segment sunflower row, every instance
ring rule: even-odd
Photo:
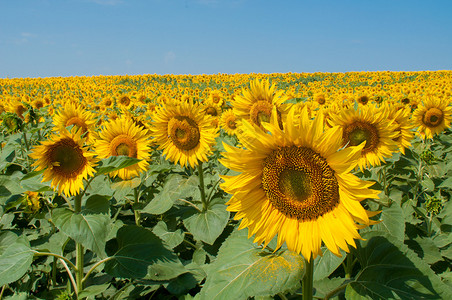
[[[232,195],[227,209],[236,213],[234,218],[242,220],[240,228],[249,228],[249,235],[255,235],[255,242],[267,244],[278,234],[278,249],[285,242],[290,250],[300,253],[309,260],[319,255],[322,242],[336,255],[340,255],[340,249],[349,251],[348,245],[355,246],[354,239],[360,239],[358,229],[373,224],[372,218],[376,213],[364,209],[360,202],[368,198],[378,198],[379,191],[369,188],[374,184],[363,180],[350,173],[357,168],[363,170],[381,164],[395,152],[405,153],[416,133],[423,139],[430,139],[450,127],[451,112],[450,101],[441,93],[426,93],[416,107],[403,102],[380,101],[374,98],[340,99],[329,102],[315,98],[299,99],[268,81],[256,79],[242,88],[240,93],[227,101],[221,95],[212,93],[208,99],[198,100],[186,94],[176,98],[146,102],[147,110],[140,113],[140,106],[133,112],[130,98],[124,97],[117,99],[122,107],[117,115],[104,120],[79,102],[69,101],[58,109],[51,119],[58,131],[33,149],[32,156],[37,171],[44,171],[43,180],[50,181],[54,189],[69,196],[78,194],[84,187],[83,180],[94,175],[96,162],[100,159],[122,155],[139,159],[140,163],[115,171],[109,175],[126,180],[133,178],[146,171],[153,146],[167,159],[184,167],[194,167],[209,160],[218,135],[235,135],[239,142],[235,145],[223,144],[225,151],[219,163],[240,173],[235,176],[222,176],[221,188]],[[31,113],[34,108],[28,108],[21,113]]]

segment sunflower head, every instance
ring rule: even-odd
[[[339,125],[343,131],[343,146],[349,147],[359,145],[363,143],[364,147],[361,152],[361,157],[359,161],[359,167],[362,169],[372,166],[380,165],[384,158],[390,157],[398,148],[395,140],[398,134],[396,123],[389,118],[388,111],[383,108],[377,108],[370,104],[369,105],[361,106],[357,109],[353,108],[344,109],[330,115],[329,123],[333,126]]]
[[[414,111],[413,116],[413,120],[414,124],[418,127],[417,132],[422,138],[433,138],[434,134],[438,134],[450,126],[452,110],[449,101],[436,96],[430,96],[423,100],[423,104]]]
[[[221,114],[220,121],[219,123],[221,128],[229,135],[235,135],[235,133],[238,127],[238,119],[235,115],[232,109],[228,109]]]
[[[147,129],[137,124],[132,118],[126,117],[121,117],[110,121],[106,124],[96,140],[95,145],[96,152],[101,159],[107,158],[113,156],[126,156],[141,159],[141,161],[136,164],[130,166],[110,173],[110,176],[114,177],[117,176],[123,179],[129,179],[137,176],[142,172],[146,170],[149,165],[148,161],[150,156],[150,146],[149,133]]]
[[[314,120],[309,120],[307,108],[303,109],[300,118],[295,115],[296,108],[292,107],[288,114],[282,130],[275,118],[264,124],[266,132],[247,121],[243,121],[243,131],[237,135],[244,148],[237,148],[224,144],[225,152],[220,162],[228,168],[241,173],[235,176],[221,176],[224,181],[220,186],[232,196],[228,203],[228,210],[236,212],[235,219],[242,219],[239,229],[248,227],[250,236],[255,235],[254,241],[266,245],[277,235],[278,239],[278,248],[285,242],[289,250],[302,254],[307,260],[320,254],[322,241],[335,254],[340,256],[340,248],[348,252],[348,245],[355,246],[354,239],[359,239],[358,228],[373,223],[368,217],[376,213],[366,212],[359,202],[366,198],[377,198],[379,192],[368,188],[372,183],[361,180],[349,172],[357,165],[364,142],[358,146],[342,147],[342,130],[338,125],[325,130],[323,113],[319,113]],[[275,108],[272,114],[277,114]]]
[[[269,122],[272,114],[273,106],[280,110],[280,106],[289,98],[280,91],[276,91],[276,85],[270,85],[268,81],[260,81],[256,79],[250,83],[250,89],[242,89],[242,96],[236,96],[233,103],[234,111],[238,118],[248,120],[262,129],[263,129],[262,122]]]
[[[168,104],[164,106],[157,107],[153,115],[152,130],[156,143],[159,144],[159,149],[163,149],[163,154],[169,159],[184,166],[189,165],[193,167],[197,165],[199,161],[207,161],[207,155],[211,153],[211,147],[215,142],[215,138],[218,134],[218,130],[212,126],[212,117],[203,113],[202,108],[198,103],[186,102],[181,102],[176,104]]]
[[[92,136],[91,131],[96,121],[94,115],[90,112],[82,108],[71,102],[66,103],[54,117],[53,121],[55,125],[59,130],[63,130],[67,127],[72,126],[78,130],[79,128],[82,134],[86,136],[87,141],[92,141],[93,137]]]
[[[85,140],[82,136],[81,130],[74,129],[70,132],[64,129],[57,135],[53,135],[49,140],[42,142],[40,146],[35,147],[30,156],[37,161],[32,165],[36,166],[36,171],[44,170],[43,181],[51,181],[51,187],[58,191],[59,194],[63,193],[68,196],[75,195],[83,188],[83,180],[94,174],[95,159],[93,159],[94,154],[88,151],[84,145]]]

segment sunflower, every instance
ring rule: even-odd
[[[202,108],[198,103],[189,102],[179,102],[157,107],[153,114],[152,130],[156,143],[160,145],[158,149],[163,149],[163,154],[177,165],[178,161],[183,168],[187,165],[194,167],[198,165],[198,161],[208,161],[207,157],[211,152],[211,146],[215,143],[215,139],[218,134],[218,130],[211,125],[212,121],[210,116],[203,113]]]
[[[87,141],[91,142],[93,137],[91,133],[91,130],[96,122],[94,115],[90,112],[79,107],[75,103],[67,102],[61,110],[54,116],[53,121],[55,125],[60,131],[69,126],[73,126],[81,130],[82,134],[86,135]]]
[[[338,112],[329,114],[329,120],[332,126],[340,126],[343,130],[343,146],[356,146],[365,141],[365,145],[361,152],[361,156],[358,165],[361,170],[371,166],[378,166],[387,158],[391,156],[393,152],[397,151],[398,147],[395,141],[398,136],[397,126],[394,120],[389,119],[388,111],[377,108],[373,105],[360,106],[356,111],[353,107],[351,108],[343,109]]]
[[[355,247],[354,239],[360,239],[358,229],[373,223],[369,217],[377,214],[363,209],[360,201],[367,198],[378,198],[379,191],[368,189],[373,183],[362,180],[349,172],[357,165],[363,145],[354,147],[342,148],[342,129],[336,126],[325,131],[323,115],[319,114],[314,121],[309,119],[307,109],[303,109],[301,118],[294,118],[295,109],[291,109],[282,132],[274,116],[271,123],[263,124],[269,135],[247,121],[243,121],[244,134],[239,134],[239,140],[246,149],[237,148],[224,144],[226,152],[220,162],[228,168],[240,172],[239,176],[221,176],[224,181],[221,185],[222,189],[231,194],[227,210],[236,212],[234,219],[242,219],[239,229],[249,228],[249,237],[255,235],[254,241],[265,246],[277,235],[277,249],[285,242],[289,250],[301,253],[308,260],[320,254],[322,241],[335,255],[341,256],[340,249],[349,251],[348,245]]]
[[[219,122],[221,127],[228,135],[232,136],[236,133],[238,125],[238,119],[235,115],[232,109],[228,109],[221,114],[220,118],[220,122]]]
[[[132,102],[129,96],[127,95],[120,95],[117,100],[117,105],[118,103],[119,107],[127,109],[132,105]]]
[[[385,106],[389,113],[389,119],[393,120],[396,125],[396,129],[395,129],[398,133],[397,137],[394,140],[397,144],[401,153],[405,155],[405,149],[411,147],[411,140],[413,139],[414,135],[412,122],[410,118],[411,113],[411,109],[409,107],[402,105],[397,106],[389,104]]]
[[[271,85],[266,81],[261,81],[257,80],[250,82],[250,89],[242,89],[242,95],[234,98],[233,106],[234,112],[238,118],[248,120],[263,129],[261,122],[268,122],[270,119],[273,107],[276,107],[280,116],[283,102],[284,102],[289,98],[283,94],[283,91],[276,91],[276,85]]]
[[[87,179],[89,176],[93,176],[95,172],[94,167],[95,164],[94,153],[88,151],[84,145],[85,139],[82,135],[82,131],[74,128],[70,131],[63,129],[57,134],[55,134],[48,140],[35,147],[29,157],[38,160],[32,165],[36,167],[36,171],[44,170],[43,177],[43,182],[47,181],[51,181],[51,187],[60,194],[64,193],[65,195],[69,196],[78,194],[83,187],[83,179]]]
[[[440,133],[445,129],[450,127],[451,117],[451,111],[450,102],[444,99],[442,99],[436,96],[430,96],[423,100],[421,105],[414,111],[413,116],[413,120],[414,124],[418,126],[417,133],[423,138],[433,138],[434,135]]]
[[[138,176],[140,172],[144,172],[149,165],[148,160],[150,156],[150,136],[148,130],[134,122],[131,118],[125,117],[121,117],[109,121],[105,126],[98,136],[95,143],[95,149],[97,154],[100,159],[122,155],[140,159],[141,161],[136,164],[118,170],[110,173],[110,176],[114,177],[117,176],[125,180]]]

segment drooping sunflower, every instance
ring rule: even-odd
[[[450,127],[452,110],[450,106],[450,102],[445,99],[432,95],[427,97],[423,100],[421,105],[417,107],[413,114],[412,118],[416,127],[418,125],[417,132],[421,137],[426,139],[431,138],[436,134],[440,133],[445,129]]]
[[[228,168],[242,173],[235,176],[221,176],[224,181],[221,185],[222,189],[231,194],[227,210],[236,212],[234,219],[242,219],[239,229],[248,228],[250,237],[255,234],[254,241],[265,246],[277,235],[277,245],[278,249],[285,242],[289,250],[301,253],[308,260],[322,254],[321,249],[322,242],[336,255],[340,256],[340,249],[349,251],[348,245],[355,246],[354,239],[360,239],[358,229],[374,222],[368,218],[377,214],[365,210],[359,201],[368,198],[378,198],[379,191],[368,189],[373,183],[362,180],[349,172],[357,165],[363,145],[354,147],[342,148],[342,129],[337,126],[324,130],[323,114],[319,114],[314,121],[309,120],[307,109],[302,110],[302,117],[297,119],[294,115],[295,109],[290,109],[283,131],[273,116],[271,123],[263,124],[270,134],[243,120],[244,134],[239,134],[239,140],[245,148],[237,148],[224,144],[226,152],[220,162]]]
[[[43,182],[47,181],[51,181],[51,187],[59,193],[69,196],[78,194],[83,188],[83,179],[87,179],[89,176],[93,176],[95,172],[94,168],[96,161],[94,158],[94,153],[89,151],[85,145],[85,139],[82,135],[82,131],[73,128],[70,132],[64,128],[58,134],[54,134],[49,140],[41,142],[41,144],[35,147],[29,157],[38,160],[32,165],[36,167],[36,171],[44,170],[43,177]]]
[[[94,115],[90,112],[79,107],[75,103],[67,102],[58,112],[53,118],[54,125],[60,130],[63,130],[67,127],[72,125],[77,128],[81,129],[81,133],[85,135],[88,142],[92,142],[93,138],[91,131],[93,127],[96,122]]]
[[[179,102],[157,107],[153,114],[152,133],[156,143],[159,145],[159,149],[163,149],[163,154],[168,159],[184,167],[188,165],[194,167],[198,165],[199,161],[208,161],[207,157],[211,152],[211,146],[215,143],[215,139],[218,134],[218,129],[212,126],[211,117],[203,113],[202,108],[199,103],[187,102]]]
[[[262,122],[267,122],[270,120],[273,107],[276,107],[279,117],[277,118],[281,119],[281,116],[283,104],[289,98],[284,93],[284,91],[276,91],[276,85],[270,85],[268,81],[260,81],[256,79],[250,83],[250,89],[242,89],[242,95],[236,96],[234,99],[233,106],[234,112],[238,118],[250,121],[263,129]]]
[[[133,165],[111,172],[110,176],[114,177],[117,176],[125,180],[130,179],[137,176],[149,166],[150,150],[150,144],[151,144],[149,131],[132,120],[131,118],[123,116],[123,117],[110,120],[99,134],[94,146],[97,154],[100,159],[122,155],[140,159],[141,161]]]
[[[378,166],[395,152],[399,149],[395,140],[398,136],[397,126],[394,121],[389,118],[388,111],[382,108],[378,108],[373,105],[364,105],[356,109],[352,107],[340,110],[329,115],[329,121],[331,126],[340,126],[343,131],[343,146],[356,146],[365,141],[365,145],[361,152],[361,156],[358,165],[361,170],[372,166]]]

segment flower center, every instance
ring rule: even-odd
[[[190,150],[195,148],[199,144],[200,140],[200,134],[198,126],[196,122],[188,117],[182,116],[174,116],[168,123],[168,134],[170,138],[176,147],[182,150]]]
[[[120,98],[120,104],[125,105],[123,106],[128,106],[130,104],[130,100],[128,96],[124,96]]]
[[[129,136],[124,134],[123,134],[116,136],[110,143],[111,147],[110,145],[111,154],[115,156],[120,156],[120,155],[132,157],[137,158],[137,146],[136,141]]]
[[[48,154],[48,158],[53,167],[53,171],[57,173],[57,174],[66,178],[73,178],[78,176],[83,170],[87,163],[87,159],[83,156],[83,151],[77,143],[70,138],[65,138],[55,143],[55,144],[50,147]]]
[[[286,146],[274,150],[264,161],[262,180],[262,185],[267,197],[274,207],[286,216],[300,220],[315,220],[326,213],[334,209],[339,204],[339,186],[333,170],[329,166],[326,160],[319,154],[309,148],[293,146]]]
[[[227,123],[228,128],[235,130],[237,125],[235,121],[235,118],[230,118],[232,119],[227,120],[226,125]]]
[[[217,116],[218,114],[217,110],[213,107],[209,107],[205,110],[206,114],[213,116]]]
[[[217,104],[220,102],[221,98],[219,95],[213,95],[212,97],[212,101]]]
[[[367,153],[377,148],[379,142],[379,138],[377,130],[373,125],[365,122],[356,121],[354,123],[347,125],[344,129],[343,133],[344,143],[350,146],[355,146],[359,145],[363,142],[366,142],[365,146],[362,151],[363,154]]]
[[[66,125],[66,127],[73,125],[77,127],[82,129],[82,133],[86,133],[87,131],[87,126],[85,122],[83,120],[76,116],[77,117],[73,117],[67,120]]]
[[[424,113],[423,118],[423,123],[428,127],[432,128],[436,127],[441,124],[444,118],[442,110],[434,107],[429,109]]]
[[[269,122],[271,117],[271,114],[273,106],[270,102],[264,100],[260,100],[253,104],[253,105],[250,110],[250,118],[252,122],[262,128],[261,122]]]

